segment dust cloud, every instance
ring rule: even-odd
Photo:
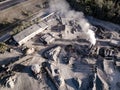
[[[67,2],[68,1],[62,0],[50,0],[49,4],[50,8],[51,13],[52,12],[56,12],[61,18],[66,18],[67,23],[68,22],[71,21],[75,21],[79,26],[80,24],[81,29],[84,34],[86,34],[86,39],[89,40],[92,45],[95,45],[96,44],[96,40],[94,31],[91,30],[90,27],[91,26],[87,20],[85,18],[83,13],[82,12],[78,12],[74,10],[72,10]]]

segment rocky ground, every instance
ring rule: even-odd
[[[98,20],[92,17],[83,18],[82,13],[75,12],[76,11],[71,11],[67,10],[68,14],[64,13],[56,13],[53,17],[49,19],[44,21],[48,26],[48,28],[25,43],[21,46],[17,46],[11,45],[13,43],[7,43],[11,48],[10,50],[0,54],[0,90],[119,90],[120,88],[120,65],[118,64],[120,59],[120,51],[119,47],[120,47],[119,43],[120,39],[120,26],[111,23]],[[118,40],[118,44],[111,44],[111,40]],[[46,34],[48,37],[44,38]],[[75,13],[76,16],[74,16],[73,12]]]

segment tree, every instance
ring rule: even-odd
[[[85,15],[89,15],[94,17],[100,19],[113,22],[114,23],[120,24],[120,0],[67,0],[70,5],[72,9],[79,11],[81,11],[85,13]]]
[[[1,42],[0,43],[0,53],[4,53],[8,48],[8,47],[5,43]]]

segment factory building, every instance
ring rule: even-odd
[[[35,24],[31,26],[17,34],[18,35],[13,36],[14,40],[20,45],[24,44],[24,43],[32,38],[39,33],[43,31],[48,27],[47,24],[43,23],[42,23],[38,25],[36,24]]]

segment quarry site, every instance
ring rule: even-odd
[[[27,27],[20,31],[19,33],[11,34],[11,32],[8,32],[0,37],[0,42],[4,42],[9,48],[4,52],[0,52],[0,90],[120,90],[120,26],[112,23],[99,20],[89,16],[85,18],[84,13],[71,10],[69,4],[64,0],[49,0],[49,3],[48,2],[47,7],[25,22],[34,22]],[[1,11],[5,6],[2,8],[0,6]],[[40,2],[41,0],[34,0]],[[28,1],[26,0],[20,0],[22,1]],[[49,4],[49,8],[48,5]]]

